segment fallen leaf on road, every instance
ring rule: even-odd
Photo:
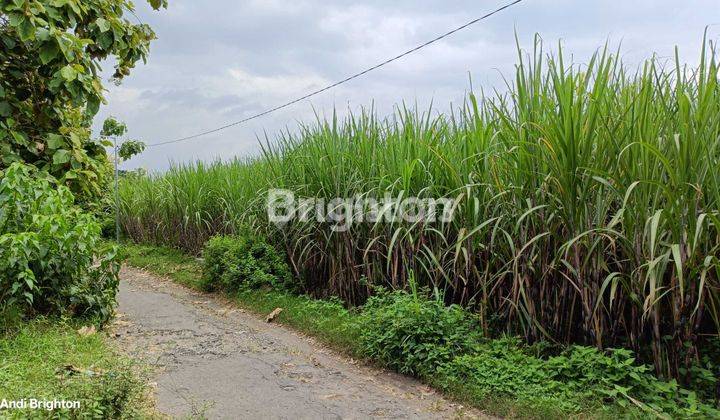
[[[435,390],[429,387],[421,387],[420,389],[421,395],[426,396],[435,394]]]
[[[79,335],[84,336],[88,336],[92,335],[96,333],[96,329],[94,325],[89,325],[91,326],[86,326],[82,327],[78,330],[77,331]]]
[[[96,370],[84,369],[77,367],[73,365],[66,365],[61,369],[59,369],[60,373],[65,373],[69,375],[82,374],[88,376],[98,376],[102,375],[106,372],[100,369]]]
[[[270,322],[274,321],[277,316],[283,311],[283,309],[278,307],[269,314],[266,318],[266,322],[270,323]]]

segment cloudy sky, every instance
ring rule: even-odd
[[[170,0],[169,9],[155,12],[138,0],[137,16],[155,29],[159,39],[153,43],[148,64],[139,66],[119,87],[106,82],[108,104],[102,108],[96,124],[110,114],[128,123],[129,136],[153,143],[190,135],[235,121],[278,105],[364,69],[501,6],[508,1],[451,0],[439,1],[413,0],[375,1],[265,0]],[[337,88],[273,114],[215,134],[182,143],[152,148],[123,165],[128,169],[139,167],[160,171],[173,162],[222,159],[258,154],[258,137],[273,139],[280,130],[295,129],[300,121],[313,121],[315,112],[327,115],[334,107],[342,112],[373,104],[380,114],[390,113],[394,105],[404,101],[426,109],[432,100],[439,111],[462,101],[469,88],[469,74],[475,88],[504,88],[502,75],[511,75],[516,61],[515,31],[523,48],[531,48],[534,34],[538,33],[552,50],[560,39],[577,62],[583,62],[608,40],[614,48],[621,42],[624,61],[633,66],[654,53],[669,58],[677,44],[684,62],[696,63],[704,28],[708,25],[711,39],[720,39],[720,14],[717,0],[609,0],[589,1],[567,0],[525,0],[519,4],[423,50]],[[111,74],[112,63],[106,63],[106,73]]]

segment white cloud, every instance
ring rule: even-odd
[[[263,96],[262,100],[266,99],[286,99],[292,96],[302,95],[305,92],[315,90],[329,83],[329,81],[317,75],[312,74],[302,75],[294,75],[290,74],[269,76],[254,74],[239,68],[228,69],[227,73],[231,77],[221,80],[217,80],[213,81],[229,91],[244,97],[259,97],[255,95]]]

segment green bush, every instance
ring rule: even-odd
[[[542,413],[543,417],[559,415],[563,413],[601,411],[613,406],[631,415],[660,415],[684,418],[697,417],[718,417],[720,412],[711,405],[700,401],[694,392],[680,388],[676,381],[664,382],[655,377],[648,366],[637,364],[630,350],[614,349],[603,352],[591,347],[575,346],[569,348],[560,355],[544,360],[527,353],[518,340],[513,338],[503,338],[482,343],[474,353],[461,355],[439,368],[434,383],[445,389],[451,389],[480,404],[499,398],[509,398]]]
[[[130,370],[130,366],[125,366],[125,370],[120,370],[108,373],[97,379],[91,388],[87,389],[82,399],[86,401],[86,405],[82,410],[92,412],[96,417],[120,419],[127,418],[139,418],[145,413],[139,413],[138,407],[133,407],[133,403],[141,397],[142,384]]]
[[[484,344],[474,353],[461,355],[440,367],[433,382],[442,389],[449,390],[468,399],[477,405],[486,406],[494,401],[509,400],[515,401],[513,406],[525,406],[538,415],[529,416],[538,418],[559,417],[562,413],[577,412],[584,408],[582,399],[548,374],[545,361],[527,354],[517,338],[505,337],[499,339],[491,340]]]
[[[0,184],[0,304],[3,314],[18,310],[26,317],[45,314],[92,317],[103,323],[111,317],[117,292],[119,265],[116,260],[114,247],[99,252],[100,227],[91,215],[83,212],[73,204],[73,195],[67,187],[56,185],[54,179],[30,166],[15,163],[6,170]]]
[[[696,390],[703,399],[714,399],[720,408],[720,337],[707,337],[703,343],[704,349],[702,357],[691,367],[690,372],[688,372],[681,368],[680,373],[684,375],[690,373],[691,381],[691,389]]]
[[[694,391],[680,388],[675,380],[661,381],[651,373],[652,369],[646,365],[638,364],[632,352],[626,349],[610,349],[606,353],[590,347],[572,346],[561,355],[550,358],[547,362],[547,370],[550,377],[561,382],[572,391],[585,396],[602,395],[622,406],[634,406],[651,413],[666,413],[674,416],[689,417],[720,416],[720,411],[702,403]]]
[[[205,291],[212,291],[216,290],[220,279],[226,270],[225,256],[230,250],[234,241],[233,237],[225,236],[216,236],[207,241],[203,249],[202,256],[204,261],[203,268],[203,272],[201,286]]]
[[[636,363],[631,350],[613,349],[603,352],[591,347],[573,346],[556,356],[545,359],[532,353],[537,349],[522,344],[518,338],[483,339],[478,323],[471,313],[457,306],[446,306],[441,298],[426,299],[426,293],[381,290],[377,295],[369,299],[358,318],[361,354],[401,372],[417,375],[446,390],[486,407],[499,401],[512,401],[511,410],[526,409],[521,416],[546,418],[562,416],[569,413],[586,413],[606,410],[610,407],[632,415],[667,415],[675,417],[718,417],[720,412],[693,392],[679,387],[676,381],[665,382],[655,377],[648,366]]]
[[[206,244],[203,251],[204,265],[202,287],[207,290],[222,290],[230,292],[245,288],[256,288],[267,286],[283,288],[292,286],[292,278],[289,268],[283,256],[273,247],[258,237],[246,236],[218,236],[209,240]]]
[[[446,306],[441,299],[428,300],[417,295],[399,291],[388,293],[381,291],[378,295],[371,297],[363,308],[359,321],[361,329],[361,345],[365,355],[403,373],[414,374],[423,377],[431,376],[439,366],[452,360],[455,356],[474,351],[480,339],[480,327],[469,313],[456,305]]]

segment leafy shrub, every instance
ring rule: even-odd
[[[91,387],[86,388],[85,392],[81,400],[84,400],[85,406],[80,408],[84,411],[91,412],[97,418],[113,418],[117,419],[128,418],[141,418],[143,413],[138,412],[138,407],[133,406],[136,401],[142,397],[142,388],[143,384],[133,374],[129,366],[125,366],[125,369],[107,373],[99,378],[94,380]]]
[[[484,343],[475,353],[461,355],[439,368],[434,383],[441,388],[462,396],[480,405],[485,406],[499,400],[508,399],[515,401],[515,405],[525,405],[535,412],[539,418],[558,417],[563,413],[580,411],[583,402],[576,395],[566,389],[563,384],[553,378],[548,374],[545,361],[524,352],[517,338],[505,337]]]
[[[229,252],[236,240],[229,236],[217,236],[210,239],[204,246],[202,256],[204,261],[203,270],[203,274],[201,286],[204,290],[210,291],[214,291],[217,287],[219,280],[227,269],[225,255]]]
[[[545,359],[534,354],[539,348],[522,345],[518,338],[510,337],[488,340],[482,338],[478,323],[469,312],[457,306],[445,306],[443,299],[425,299],[423,293],[399,291],[390,292],[382,291],[369,299],[358,318],[362,354],[398,371],[417,375],[444,389],[465,397],[482,406],[501,400],[513,400],[512,410],[524,407],[528,410],[523,416],[546,418],[571,413],[602,411],[609,405],[633,415],[668,415],[676,417],[717,417],[720,412],[697,396],[695,392],[680,388],[676,381],[665,382],[654,376],[648,366],[636,363],[631,350],[615,349],[604,352],[591,347],[573,346],[556,356]]]
[[[292,276],[283,256],[273,247],[259,237],[245,236],[218,236],[209,240],[204,247],[203,256],[205,261],[202,286],[207,290],[221,289],[227,291],[236,291],[244,287],[257,288],[265,286],[278,287],[290,287]]]
[[[469,313],[456,305],[446,306],[441,299],[429,300],[419,297],[417,293],[409,294],[401,290],[390,293],[382,292],[368,300],[359,319],[361,330],[361,344],[364,354],[398,371],[425,377],[432,375],[439,366],[450,361],[455,356],[473,351],[480,340],[480,329]]]
[[[690,389],[696,390],[701,397],[707,400],[714,399],[720,408],[720,337],[709,337],[704,340],[703,344],[703,354],[690,368],[689,372],[682,368],[680,370],[680,375],[686,375],[689,373],[690,379]]]
[[[127,140],[123,142],[118,151],[118,156],[124,160],[127,160],[141,153],[145,150],[146,146],[144,142],[136,140]]]
[[[591,347],[572,346],[562,355],[550,358],[547,362],[547,370],[550,377],[561,382],[572,391],[586,396],[601,395],[622,406],[634,405],[651,413],[665,413],[683,417],[720,416],[720,411],[700,402],[695,392],[680,388],[675,380],[667,382],[660,380],[652,374],[649,366],[636,363],[633,353],[626,349],[613,349],[603,352]]]
[[[623,349],[616,349],[603,352],[591,347],[573,346],[560,355],[544,360],[528,354],[516,339],[504,338],[483,343],[475,353],[458,356],[438,369],[436,384],[464,395],[478,403],[504,397],[518,401],[541,411],[544,416],[573,412],[584,412],[607,409],[609,404],[637,415],[669,415],[675,417],[717,417],[720,413],[710,405],[701,403],[694,392],[679,388],[675,381],[665,382],[655,377],[647,366],[636,364],[631,351]]]
[[[41,314],[55,314],[94,317],[103,322],[111,317],[117,291],[119,266],[115,258],[115,247],[98,254],[100,228],[91,215],[84,213],[73,204],[73,195],[67,187],[55,185],[53,179],[29,166],[14,162],[7,170],[0,183],[0,301],[4,307],[16,307],[26,316]]]

